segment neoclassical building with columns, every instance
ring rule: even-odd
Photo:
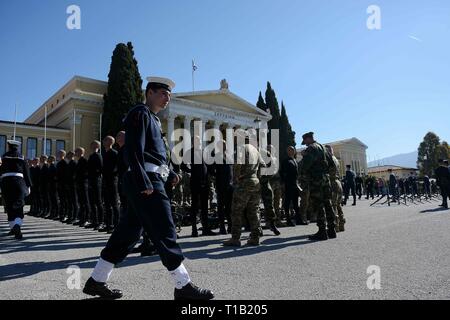
[[[364,175],[368,174],[368,170],[367,157],[366,153],[368,146],[358,139],[354,137],[352,138],[323,144],[332,146],[334,154],[339,161],[340,165],[340,175],[344,177],[346,170],[346,166],[349,165],[351,166],[353,171],[357,174]],[[298,160],[302,159],[301,158],[300,152],[305,148],[297,149]]]
[[[23,123],[16,123],[16,138],[22,141],[22,152],[25,157],[30,159],[43,154],[54,155],[59,150],[74,150],[78,145],[89,151],[89,146],[92,141],[101,139],[101,119],[103,111],[103,96],[107,90],[107,82],[97,80],[79,76],[75,76],[31,114]],[[225,132],[226,128],[259,129],[265,129],[272,116],[229,91],[227,81],[222,80],[218,90],[192,92],[184,93],[173,93],[171,101],[167,109],[158,115],[162,122],[163,131],[170,138],[175,129],[188,128],[194,133],[194,123],[201,127],[202,132],[208,129],[214,128]],[[6,141],[14,136],[14,123],[6,121],[0,121],[0,156],[6,151]],[[169,139],[169,143],[173,146],[174,142]]]

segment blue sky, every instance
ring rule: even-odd
[[[260,91],[265,91],[267,81],[271,82],[280,102],[284,101],[299,143],[303,132],[314,131],[318,140],[324,142],[357,137],[369,146],[368,154],[371,160],[400,153],[415,151],[428,130],[435,131],[442,139],[450,140],[450,1],[376,0],[270,0],[200,0],[156,1],[150,0],[40,1],[0,0],[0,70],[1,120],[14,120],[14,103],[19,103],[18,121],[22,121],[75,74],[107,81],[112,51],[117,43],[132,41],[142,77],[161,74],[177,81],[177,92],[191,91],[191,59],[195,58],[199,68],[196,74],[196,90],[217,90],[221,79],[227,78],[232,92],[255,104]],[[367,8],[374,3],[381,8],[381,30],[370,31],[366,28]],[[67,7],[76,3],[81,9],[81,30],[66,29]]]

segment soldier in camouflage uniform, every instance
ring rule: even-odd
[[[282,194],[281,179],[278,171],[274,176],[270,177],[270,184],[273,190],[273,199],[274,209],[276,217],[276,224],[278,227],[282,225],[281,212],[281,200]]]
[[[264,213],[266,228],[269,229],[277,236],[281,234],[276,226],[276,216],[273,204],[274,195],[273,190],[270,183],[270,180],[273,175],[270,175],[270,172],[264,172],[267,174],[261,174],[261,170],[259,173],[259,177],[261,188],[261,196],[264,206]],[[266,164],[275,165],[276,158],[272,157],[271,153],[265,150],[260,150],[266,153],[267,158],[271,161]]]
[[[336,222],[336,232],[344,232],[345,228],[344,226],[346,221],[344,215],[341,204],[343,195],[343,189],[342,184],[340,180],[340,165],[338,159],[334,155],[333,149],[330,145],[326,145],[326,149],[330,154],[334,163],[334,166],[331,166],[330,175],[331,184],[332,190],[332,203],[335,213],[337,213]]]
[[[239,247],[241,244],[240,240],[242,228],[242,221],[245,214],[250,224],[250,229],[251,233],[247,245],[254,246],[259,246],[260,228],[260,223],[258,215],[259,207],[261,199],[261,193],[260,182],[258,178],[258,173],[259,167],[263,162],[257,149],[249,144],[238,147],[237,154],[237,159],[245,159],[245,161],[236,162],[233,168],[234,188],[232,210],[231,214],[232,226],[231,233],[233,237],[222,244],[225,246],[235,246]]]
[[[310,200],[311,210],[317,214],[317,223],[319,230],[317,233],[309,237],[310,240],[327,240],[330,238],[336,238],[335,221],[335,214],[333,210],[331,201],[332,195],[329,175],[330,167],[334,165],[333,161],[330,155],[323,146],[315,141],[312,132],[303,135],[302,145],[308,145],[302,160],[301,170],[301,174],[305,175],[309,180],[310,192]]]
[[[173,192],[173,199],[177,205],[177,206],[181,207],[183,204],[183,186],[181,182],[180,184],[176,185]],[[179,178],[182,179],[182,177]],[[180,175],[181,177],[181,172]]]
[[[309,204],[310,200],[310,198],[309,183],[308,178],[302,170],[301,168],[302,164],[300,161],[299,166],[299,184],[301,188],[300,195],[300,215],[304,217],[305,216],[307,217],[307,221],[312,222],[316,222],[317,218],[316,214],[311,211],[311,208]],[[304,149],[301,153],[302,157],[306,153]]]

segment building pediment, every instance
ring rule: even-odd
[[[346,145],[344,144],[350,145],[354,145],[362,147],[366,149],[368,149],[368,146],[362,142],[362,141],[357,138],[354,137],[349,139],[332,142],[327,144],[334,146],[337,145]]]
[[[179,93],[173,94],[173,98],[179,101],[188,101],[201,104],[232,110],[239,112],[243,112],[248,114],[252,114],[256,117],[268,118],[271,119],[271,115],[267,113],[241,98],[228,90],[218,90],[216,91],[206,91],[186,93]]]

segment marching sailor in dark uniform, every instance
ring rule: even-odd
[[[2,197],[4,198],[5,210],[8,216],[8,220],[11,230],[10,235],[14,235],[16,239],[23,239],[21,228],[23,223],[24,215],[23,208],[25,204],[25,197],[30,194],[30,189],[32,185],[28,166],[24,159],[20,154],[18,150],[21,143],[17,141],[8,140],[8,152],[5,153],[2,158],[2,164],[0,168],[0,176],[1,180],[0,185],[2,192]]]
[[[50,199],[48,190],[48,158],[45,154],[40,157],[40,162],[39,166],[40,170],[39,175],[39,184],[41,211],[39,216],[45,218],[50,218]]]
[[[91,212],[89,200],[88,177],[88,160],[84,157],[85,153],[85,148],[79,147],[75,150],[75,154],[77,161],[75,171],[75,178],[76,190],[79,203],[79,214],[78,219],[79,221],[77,225],[81,227],[90,226],[88,221],[90,217],[90,212]]]
[[[160,121],[156,114],[167,107],[174,84],[171,80],[163,78],[150,78],[146,91],[146,104],[141,104],[131,109],[125,120],[126,135],[125,140],[125,159],[129,170],[125,174],[123,183],[127,201],[127,209],[122,212],[118,225],[111,236],[91,276],[84,286],[83,293],[90,295],[113,299],[121,298],[123,293],[119,290],[111,290],[106,283],[111,275],[114,266],[122,262],[130,252],[140,237],[143,229],[148,233],[158,252],[163,264],[168,270],[175,282],[175,299],[186,299],[209,300],[215,297],[211,291],[199,288],[192,284],[188,273],[183,263],[184,257],[181,249],[176,242],[177,236],[172,216],[170,202],[164,189],[165,180],[169,179],[175,184],[179,182],[179,177],[168,169],[168,161]]]
[[[105,150],[103,154],[103,166],[102,171],[103,179],[104,201],[105,205],[104,210],[104,225],[99,228],[100,233],[105,231],[110,233],[117,224],[119,216],[119,205],[118,200],[119,196],[118,191],[118,152],[111,147],[115,144],[115,139],[110,136],[104,137],[103,143]]]

